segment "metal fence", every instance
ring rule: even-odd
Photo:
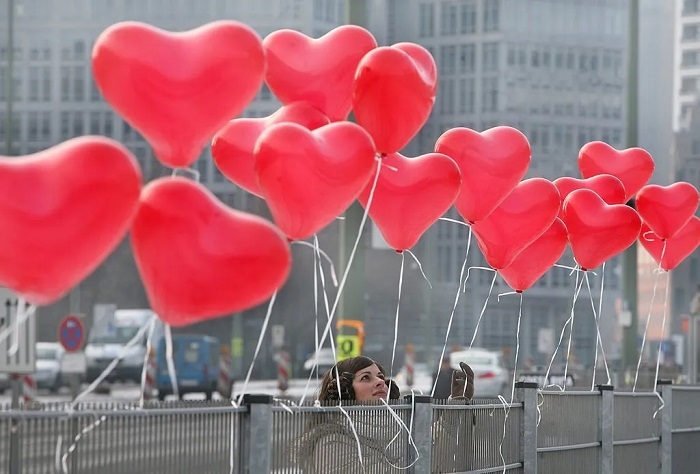
[[[700,387],[660,385],[662,399],[649,392],[614,392],[608,385],[591,392],[540,391],[534,383],[519,383],[514,403],[480,399],[467,406],[421,396],[409,397],[394,404],[328,406],[309,404],[302,406],[263,395],[249,395],[239,408],[227,401],[132,404],[66,404],[28,405],[15,412],[4,406],[0,412],[0,472],[36,474],[41,473],[295,473],[332,472],[342,473],[447,472],[478,473],[500,472],[517,473],[695,473],[700,460]]]

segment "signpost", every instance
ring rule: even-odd
[[[74,398],[78,395],[80,386],[80,375],[85,373],[87,365],[85,354],[82,350],[85,339],[85,328],[82,319],[76,315],[68,315],[61,320],[58,330],[58,338],[60,343],[66,351],[61,360],[61,374],[70,375],[70,382],[72,397]]]

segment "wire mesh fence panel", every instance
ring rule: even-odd
[[[652,393],[638,393],[616,392],[614,398],[614,472],[642,474],[649,473],[657,473],[660,465],[659,451],[660,431],[660,415],[654,418],[654,414],[660,406],[660,400]]]
[[[580,445],[600,441],[599,428],[599,419],[601,398],[599,392],[571,392],[543,391],[540,400],[540,422],[538,428],[538,448]]]
[[[537,471],[540,474],[557,474],[561,473],[572,474],[589,474],[599,472],[600,460],[600,447],[586,447],[577,449],[569,449],[558,451],[538,452]]]
[[[126,473],[155,473],[230,472],[232,441],[233,449],[234,473],[238,473],[239,458],[242,452],[239,448],[241,419],[245,414],[245,409],[222,406],[182,404],[153,404],[143,408],[134,405],[96,404],[82,404],[74,409],[65,404],[37,406],[36,411],[23,413],[20,423],[22,473],[37,474],[64,472],[117,474]],[[0,419],[3,427],[9,422],[9,417]]]
[[[405,472],[411,461],[409,436],[411,409],[409,405],[390,404],[390,409],[383,404],[360,404],[344,402],[342,406],[319,406],[307,405],[290,407],[278,405],[273,407],[273,435],[271,468],[274,473],[364,472],[368,474],[379,473]]]
[[[432,472],[458,472],[509,467],[508,472],[518,472],[519,468],[514,467],[520,463],[520,428],[522,420],[522,406],[517,405],[506,408],[498,402],[494,403],[487,400],[481,400],[472,405],[455,405],[445,401],[436,401],[433,413],[433,425],[434,441],[432,453]]]
[[[700,387],[674,387],[672,394],[672,406],[673,410],[672,419],[672,444],[673,448],[672,455],[672,472],[695,472],[700,464],[700,422]]]

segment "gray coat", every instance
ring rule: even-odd
[[[385,408],[380,411],[347,411],[357,436],[355,437],[349,420],[341,413],[329,413],[321,415],[323,419],[308,429],[295,445],[293,457],[296,465],[307,474],[354,474],[358,473],[375,474],[405,473],[415,455],[413,447],[409,444],[406,429],[401,427]],[[473,425],[472,412],[465,410],[443,410],[433,425],[433,456],[431,472],[453,472],[466,470],[471,459],[471,442]],[[359,451],[363,455],[360,461]]]

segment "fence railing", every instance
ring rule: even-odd
[[[611,386],[600,386],[596,392],[540,391],[534,383],[520,381],[512,404],[496,400],[477,400],[469,406],[422,396],[407,397],[398,403],[376,405],[300,406],[265,395],[248,395],[241,407],[232,406],[230,401],[133,404],[92,403],[28,405],[14,411],[4,406],[0,412],[0,473],[70,473],[308,473],[317,472],[416,473],[441,472],[483,473],[506,471],[510,473],[606,473],[625,474],[697,472],[700,459],[700,387],[659,385],[660,397],[650,392],[614,392]],[[359,465],[358,440],[363,461]]]

